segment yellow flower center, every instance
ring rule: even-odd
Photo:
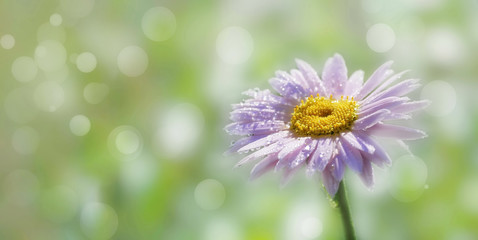
[[[351,101],[347,96],[345,100],[342,96],[340,100],[333,99],[332,94],[328,100],[323,97],[321,97],[317,94],[317,97],[310,96],[305,102],[302,100],[300,105],[296,106],[292,115],[290,129],[299,136],[305,136],[320,137],[333,135],[345,131],[350,130],[354,121],[358,118],[356,112],[358,106],[357,102],[352,97]]]

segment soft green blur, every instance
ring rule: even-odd
[[[395,72],[411,69],[407,77],[421,79],[424,87],[411,95],[415,99],[424,98],[433,100],[432,106],[403,124],[426,130],[430,136],[423,140],[408,142],[412,156],[407,149],[392,141],[382,141],[395,162],[390,169],[375,168],[376,184],[374,191],[367,190],[355,174],[347,169],[346,182],[357,235],[362,239],[478,239],[478,109],[475,104],[478,100],[478,0],[325,1],[303,0],[146,1],[68,0],[0,0],[0,239],[72,239],[147,239],[256,240],[341,239],[343,235],[338,211],[332,209],[318,177],[306,178],[305,171],[299,171],[290,183],[280,188],[280,173],[270,173],[252,182],[247,179],[253,164],[232,168],[241,156],[223,156],[224,152],[234,138],[226,135],[222,129],[227,124],[231,104],[242,100],[241,92],[253,87],[268,88],[267,80],[279,69],[288,70],[294,67],[294,58],[304,59],[320,71],[326,59],[337,52],[345,58],[350,73],[363,68],[366,78],[383,62],[393,59]]]

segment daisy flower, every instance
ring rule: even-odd
[[[305,168],[306,174],[310,176],[317,172],[321,173],[323,183],[330,196],[334,196],[344,175],[346,166],[358,174],[366,186],[373,187],[373,172],[372,163],[380,167],[391,165],[390,158],[374,137],[387,137],[399,140],[411,140],[423,138],[427,135],[423,131],[389,123],[389,121],[400,119],[411,119],[410,113],[426,107],[429,101],[411,101],[406,95],[420,86],[417,79],[400,80],[405,71],[395,74],[390,68],[393,62],[387,62],[381,66],[364,82],[364,72],[359,70],[348,76],[346,65],[342,55],[336,54],[326,61],[321,78],[309,64],[301,60],[296,60],[297,68],[289,72],[277,71],[275,76],[268,81],[277,94],[267,90],[252,89],[243,93],[249,98],[238,104],[234,104],[230,117],[233,122],[225,127],[226,133],[242,136],[230,148],[228,152],[248,153],[236,166],[253,161],[258,161],[252,169],[251,178],[256,178],[270,170],[283,170],[282,184],[286,183],[297,170]]]

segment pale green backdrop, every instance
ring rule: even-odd
[[[375,191],[368,191],[351,171],[346,174],[352,213],[359,239],[478,239],[478,110],[476,103],[478,99],[478,0],[363,0],[359,1],[271,0],[194,0],[135,1],[123,0],[0,0],[0,239],[70,240],[83,239],[193,239],[208,240],[277,239],[282,240],[317,239],[342,239],[342,227],[338,211],[332,210],[317,175],[309,180],[301,170],[287,186],[280,188],[280,173],[269,173],[252,183],[247,178],[252,165],[233,169],[240,156],[222,156],[233,138],[224,133],[231,104],[242,100],[241,92],[253,87],[268,88],[267,80],[279,69],[286,70],[293,68],[295,58],[305,59],[320,71],[326,59],[336,53],[342,54],[351,72],[362,68],[369,77],[373,70],[387,60],[394,60],[395,71],[411,70],[406,77],[422,79],[423,87],[411,95],[415,99],[430,99],[434,104],[404,124],[426,130],[429,135],[427,139],[409,142],[411,154],[402,146],[384,140],[394,162],[390,169],[376,169]]]

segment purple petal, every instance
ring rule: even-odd
[[[262,135],[255,135],[247,137],[242,138],[234,142],[231,146],[224,154],[227,155],[237,152],[239,149],[246,145],[268,136],[269,136],[269,134],[266,134]]]
[[[311,154],[315,149],[317,144],[317,141],[313,140],[308,140],[310,141],[306,141],[302,148],[300,152],[295,159],[291,162],[290,167],[293,168],[298,166],[306,161],[306,160]]]
[[[408,70],[404,70],[406,71],[403,71],[394,75],[387,80],[382,84],[377,87],[368,97],[371,97],[379,93],[384,89],[394,82],[402,77],[402,75],[410,71]]]
[[[296,83],[290,75],[285,72],[278,71],[277,73],[276,71],[276,77],[269,80],[270,85],[280,94],[285,98],[290,99],[288,100],[293,100],[293,102],[299,102],[300,99],[306,97],[307,93],[304,88]]]
[[[342,138],[342,140],[352,147],[353,147],[361,151],[367,152],[372,154],[375,150],[375,148],[370,144],[365,141],[361,138],[360,137],[361,133],[359,131],[355,131],[353,132],[349,132],[341,134]]]
[[[414,140],[423,138],[427,136],[428,135],[424,132],[420,130],[406,127],[402,126],[386,124],[376,124],[376,125],[368,129],[367,130],[367,131],[376,136],[394,138],[404,140]]]
[[[367,115],[372,113],[381,109],[390,109],[395,107],[401,104],[403,104],[410,100],[406,97],[388,97],[372,103],[363,105],[362,106],[359,110],[359,115]]]
[[[393,86],[375,95],[366,98],[360,103],[363,104],[367,104],[372,101],[377,101],[384,98],[393,97],[391,96],[399,97],[405,95],[421,86],[418,82],[420,80],[416,79],[408,79]]]
[[[278,160],[277,155],[277,153],[269,155],[268,156],[255,165],[251,171],[250,178],[250,180],[253,180],[261,176],[265,173],[273,169]]]
[[[323,81],[324,79],[324,84],[327,91],[327,95],[332,94],[336,96],[343,95],[343,91],[345,87],[347,79],[347,69],[343,58],[340,54],[335,54],[334,57],[328,59],[325,64],[322,76]]]
[[[260,158],[266,155],[278,153],[283,147],[286,144],[292,141],[294,141],[295,140],[291,138],[287,138],[267,146],[257,151],[256,151],[249,155],[245,157],[236,164],[235,167],[238,167],[250,161],[255,159]]]
[[[307,173],[310,177],[315,171],[323,171],[330,160],[334,152],[335,146],[335,142],[330,138],[321,138],[317,140],[317,144],[316,148],[314,152],[310,157],[309,162],[307,169]]]
[[[386,78],[389,73],[389,69],[393,62],[389,61],[379,67],[371,76],[365,83],[360,91],[356,96],[357,100],[360,100],[369,94]]]
[[[312,89],[311,85],[310,87],[308,81],[306,81],[304,77],[300,71],[296,69],[292,69],[290,73],[290,74],[295,82],[303,87],[307,94],[312,94],[313,92],[311,91]]]
[[[253,88],[255,89],[250,89],[248,90],[243,92],[242,94],[250,97],[254,99],[254,100],[267,101],[271,102],[272,103],[285,103],[285,102],[284,98],[271,93],[270,90],[266,89],[267,90],[261,90],[257,88]]]
[[[344,92],[344,96],[351,96],[355,97],[358,93],[362,87],[364,75],[364,72],[361,70],[357,70],[359,71],[355,71],[350,77],[346,84]]]
[[[360,177],[363,183],[370,189],[373,187],[374,183],[373,170],[370,161],[364,160],[363,165],[363,170],[360,174]]]
[[[346,163],[351,169],[359,173],[362,171],[363,165],[363,161],[359,151],[345,141],[341,139],[340,143],[336,146],[338,146],[339,153],[338,157],[342,159],[342,161]]]
[[[417,101],[405,103],[400,105],[393,108],[393,112],[402,113],[409,113],[423,109],[427,107],[431,104],[431,101],[427,100],[420,100],[422,101]]]
[[[330,169],[332,174],[334,177],[336,179],[340,181],[343,178],[345,169],[344,162],[342,158],[341,156],[340,158],[340,154],[337,154],[336,157],[332,158],[332,159],[326,167]]]
[[[313,92],[322,96],[326,96],[326,93],[324,85],[322,81],[319,77],[316,71],[306,62],[302,60],[296,58],[296,62],[297,66],[302,73],[308,83],[308,85],[312,88]]]
[[[224,129],[228,134],[233,135],[241,135],[258,134],[262,134],[271,133],[279,131],[286,129],[286,124],[282,121],[274,121],[270,120],[268,121],[259,122],[241,123],[237,123],[239,122],[232,123],[226,126]]]
[[[279,131],[281,132],[274,133],[261,138],[255,141],[252,141],[248,144],[239,149],[238,148],[238,152],[248,151],[268,145],[278,141],[279,140],[288,136],[289,135],[289,131]]]
[[[337,192],[341,179],[339,180],[338,180],[333,176],[332,171],[332,170],[326,168],[322,173],[322,180],[325,187],[329,195],[333,198]]]
[[[282,188],[289,182],[294,174],[299,168],[299,167],[290,167],[286,168],[285,168],[281,179],[280,186]]]
[[[412,118],[411,115],[407,114],[397,113],[392,112],[391,114],[387,115],[384,119],[384,121],[393,120],[399,120],[397,119],[407,120]]]
[[[305,138],[301,138],[301,139],[293,141],[285,145],[280,151],[278,155],[279,160],[277,164],[275,169],[276,171],[286,166],[290,166],[292,162],[293,161],[298,157],[302,149],[307,143],[306,139]]]
[[[264,101],[252,99],[250,99],[238,104],[232,104],[232,108],[233,110],[254,111],[261,111],[265,109],[268,109],[276,111],[286,112],[293,110],[294,105],[288,105],[280,103],[275,103],[268,101]]]
[[[382,109],[366,116],[359,116],[359,119],[354,122],[353,129],[356,130],[361,130],[366,129],[378,123],[385,118],[386,115],[390,114],[390,111],[386,109]]]
[[[391,165],[391,160],[389,156],[388,155],[379,144],[375,142],[372,138],[365,134],[361,134],[361,138],[369,144],[374,146],[375,150],[373,154],[370,154],[366,152],[361,152],[364,162],[366,161],[370,161],[380,167],[383,167],[384,165],[389,166]]]
[[[241,108],[243,109],[239,109],[233,110],[230,114],[230,119],[235,122],[255,122],[262,121],[273,120],[290,121],[289,117],[286,113],[282,111],[278,111],[274,109],[264,109],[260,110],[255,108]]]

